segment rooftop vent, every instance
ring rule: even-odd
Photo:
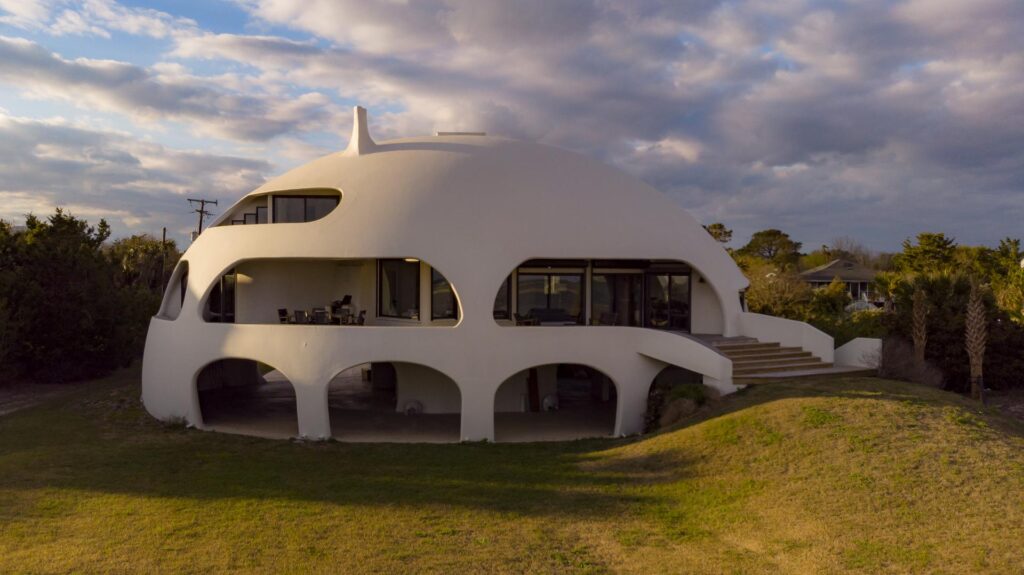
[[[486,132],[455,131],[438,131],[434,134],[439,137],[444,136],[486,136]]]

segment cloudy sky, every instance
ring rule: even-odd
[[[149,2],[102,0],[0,0],[0,218],[19,222],[28,211],[43,215],[59,205],[91,220],[106,217],[118,235],[167,229],[182,240],[194,224],[185,197],[215,198],[227,205],[268,178],[346,145],[354,103],[368,107],[375,139],[428,134],[438,130],[475,130],[566,147],[619,166],[662,190],[704,222],[722,221],[736,231],[736,245],[760,228],[779,227],[811,248],[848,235],[875,249],[895,249],[904,238],[920,231],[944,231],[964,243],[994,243],[1003,236],[1024,237],[1024,2],[1017,0],[806,1],[802,0],[585,1],[369,0],[162,0]]]

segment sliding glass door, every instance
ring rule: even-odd
[[[690,274],[650,273],[645,275],[646,285],[645,318],[645,326],[652,328],[682,331],[690,331]]]
[[[641,326],[642,283],[643,275],[639,273],[601,273],[595,272],[592,277],[592,309],[591,313],[592,323],[598,325]]]

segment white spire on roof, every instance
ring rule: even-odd
[[[354,106],[353,127],[349,144],[345,152],[346,155],[360,155],[372,152],[376,146],[370,135],[368,130],[367,113],[366,109],[360,106]]]

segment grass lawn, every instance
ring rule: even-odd
[[[1024,573],[1024,428],[951,394],[903,383],[866,378],[768,384],[742,392],[672,431],[646,439],[526,445],[356,445],[259,440],[165,426],[149,418],[139,406],[138,371],[125,371],[29,409],[0,417],[0,572],[431,572],[820,573],[833,572]]]

